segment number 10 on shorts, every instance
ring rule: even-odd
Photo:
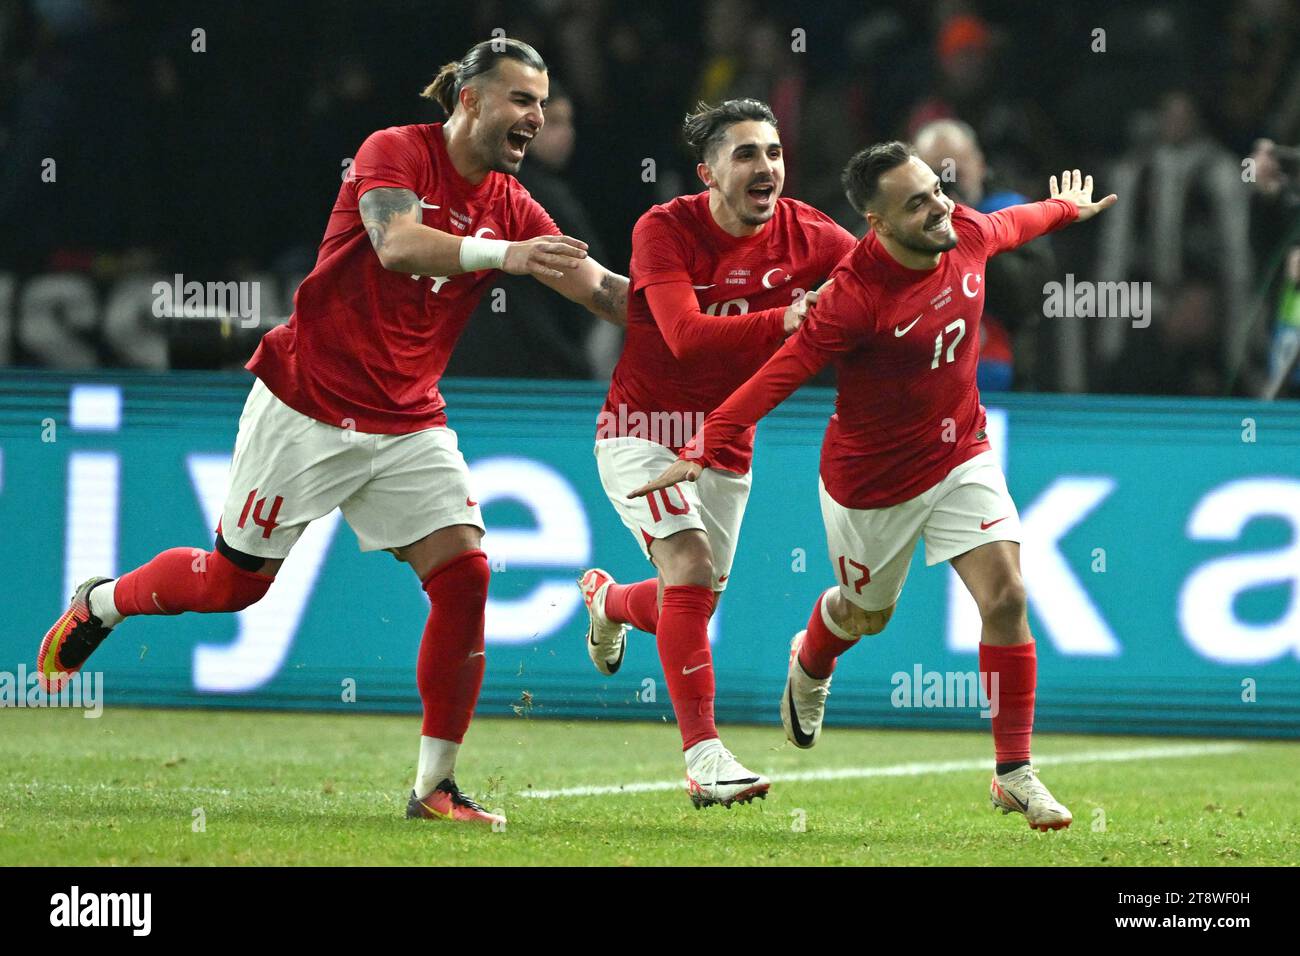
[[[263,511],[267,498],[256,499],[255,508],[254,504],[258,489],[254,489],[249,492],[238,522],[239,529],[244,529],[251,508],[253,512],[253,521],[255,525],[263,529],[262,533],[263,539],[269,539],[273,530],[278,526],[276,519],[283,503],[282,496],[276,496],[271,506],[269,514],[263,517]]]

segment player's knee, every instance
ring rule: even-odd
[[[193,610],[207,613],[222,612],[228,613],[241,611],[260,601],[266,594],[273,581],[272,577],[243,569],[231,562],[223,553],[215,551],[205,555],[205,584],[199,606]]]
[[[710,546],[707,539],[701,532],[680,534],[664,540],[664,545],[655,549],[655,560],[667,586],[691,585],[712,588],[714,584],[714,565]]]
[[[893,613],[893,606],[882,610],[867,610],[844,603],[851,608],[850,619],[845,629],[856,636],[869,636],[881,633],[885,628]]]
[[[894,606],[881,610],[863,611],[865,618],[862,628],[857,632],[861,635],[869,636],[881,633],[885,628],[892,616]]]
[[[489,563],[485,552],[479,549],[472,549],[457,555],[431,571],[423,580],[423,586],[431,601],[452,600],[464,606],[485,606],[491,575]]]
[[[1009,626],[1015,624],[1024,618],[1027,610],[1027,593],[1022,581],[1017,577],[998,586],[982,603],[980,607],[982,617],[985,622],[1000,626]]]

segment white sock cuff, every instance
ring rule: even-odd
[[[855,641],[859,639],[859,635],[854,635],[848,632],[835,622],[830,613],[827,603],[828,598],[837,591],[838,587],[830,587],[819,599],[819,606],[823,623],[837,637],[846,641]]]

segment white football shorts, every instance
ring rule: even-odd
[[[469,490],[469,471],[453,430],[444,426],[398,435],[364,433],[335,427],[301,414],[278,400],[259,378],[253,386],[241,416],[220,528],[226,543],[241,552],[268,559],[284,559],[310,522],[339,507],[365,552],[406,546],[441,528],[464,524],[484,528],[480,511]]]
[[[820,498],[830,558],[840,591],[847,600],[864,610],[875,611],[893,607],[902,591],[917,541],[924,536],[927,566],[947,561],[984,544],[1000,540],[1021,541],[1020,518],[993,452],[983,452],[953,469],[945,478],[915,498],[892,506],[874,509],[850,509],[834,501],[819,478]]]
[[[627,499],[627,493],[657,477],[676,460],[676,454],[666,446],[637,437],[614,437],[596,440],[595,450],[600,480],[610,501],[648,560],[650,542],[687,529],[702,529],[709,539],[713,560],[715,592],[724,590],[733,564],[740,529],[752,482],[752,472],[741,475],[717,469],[705,469],[696,482],[683,482],[643,498]]]

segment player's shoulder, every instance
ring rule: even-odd
[[[373,146],[391,146],[396,147],[425,146],[431,142],[432,132],[442,124],[409,124],[382,128],[374,131],[366,138],[366,143]]]
[[[815,207],[801,200],[790,197],[783,196],[778,199],[778,208],[789,218],[801,224],[810,224],[818,226],[827,225],[837,226],[833,219]]]
[[[664,203],[654,205],[638,218],[633,231],[634,242],[673,236],[685,239],[691,235],[706,235],[700,217],[702,208],[704,215],[708,214],[707,197],[706,193],[676,197]]]

